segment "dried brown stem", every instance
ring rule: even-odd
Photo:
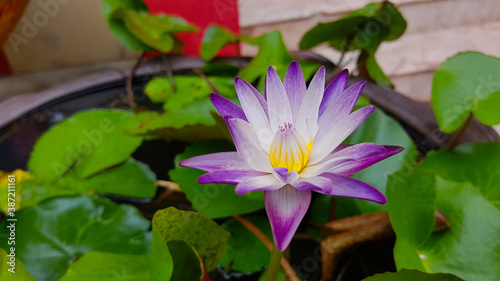
[[[240,222],[244,226],[250,231],[267,247],[269,251],[272,251],[273,244],[269,238],[257,227],[251,222],[243,217],[239,215],[234,215],[233,218]],[[293,269],[288,261],[284,257],[281,260],[281,266],[288,280],[293,281],[299,281],[299,280]]]
[[[208,76],[199,69],[198,68],[194,68],[193,71],[195,73],[204,79],[208,84],[214,92],[214,93],[219,94],[220,94],[220,92],[214,84],[209,80]]]
[[[127,79],[126,84],[127,99],[131,107],[132,108],[133,108],[137,107],[137,103],[135,102],[134,95],[132,87],[133,81],[135,74],[141,63],[146,53],[144,51],[138,59],[137,59],[132,68],[130,74]]]

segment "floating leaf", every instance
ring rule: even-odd
[[[436,116],[437,122],[441,130],[446,133],[452,133],[460,127],[471,113],[481,122],[487,125],[494,125],[500,123],[500,110],[497,109],[500,105],[500,82],[497,75],[500,71],[500,59],[475,52],[464,52],[447,59],[438,69],[434,74],[432,89],[431,104]]]
[[[151,277],[150,281],[155,281],[170,280],[174,270],[175,270],[172,256],[166,241],[157,228],[153,226],[152,235],[152,248],[150,257]]]
[[[427,160],[413,171],[407,171],[400,175],[399,179],[391,177],[391,184],[388,190],[389,205],[388,209],[392,224],[397,236],[396,247],[394,252],[397,268],[414,268],[434,272],[446,272],[454,274],[466,280],[496,280],[500,278],[500,243],[497,238],[500,228],[500,211],[494,206],[492,201],[481,193],[482,189],[464,181],[465,176],[442,168],[435,171],[429,169],[437,163],[445,163],[451,168],[468,164],[448,161],[458,157],[463,159],[464,155],[450,155],[438,152],[430,158],[431,164],[426,164]],[[434,210],[440,211],[447,219],[450,226],[449,230],[434,233],[425,238],[430,233],[429,229],[434,223],[434,217],[430,215]],[[485,173],[485,179],[480,184],[491,181],[492,177]],[[441,179],[441,174],[449,179]],[[430,180],[428,175],[435,178]],[[456,180],[460,182],[454,182],[449,180]],[[436,196],[431,196],[434,191]],[[478,153],[478,157],[484,156]]]
[[[83,178],[90,176],[127,160],[135,149],[142,143],[142,137],[128,134],[126,130],[131,130],[139,123],[134,116],[128,112],[119,110],[91,110],[77,113],[70,118],[57,124],[42,135],[35,144],[29,160],[28,166],[35,176],[43,180],[56,180],[62,176],[71,169],[78,177]]]
[[[263,192],[253,192],[242,195],[235,194],[235,188],[233,185],[217,184],[198,184],[197,178],[206,172],[191,168],[177,167],[170,171],[169,175],[172,180],[179,183],[180,188],[185,192],[187,197],[191,202],[194,209],[211,218],[218,218],[255,211],[264,207]],[[178,155],[175,161],[178,162],[196,156],[211,153],[225,151],[234,151],[235,149],[231,143],[220,141],[212,141],[208,142],[199,142],[187,147],[184,153]]]
[[[174,94],[173,88],[172,88],[169,77],[157,76],[148,81],[144,89],[145,93],[152,102],[157,103],[162,103],[166,102],[168,98]]]
[[[170,281],[198,280],[202,280],[203,273],[203,263],[201,258],[193,247],[186,242],[182,240],[171,240],[167,242],[168,248],[173,258],[173,273]],[[158,281],[166,280],[168,279],[162,278],[157,278]]]
[[[395,261],[398,268],[412,268],[425,270],[416,251],[416,247],[422,244],[430,237],[434,224],[435,202],[436,192],[434,175],[417,170],[412,170],[403,169],[389,177],[387,193],[388,200],[387,209],[390,216],[391,223],[397,235],[396,244],[394,250]]]
[[[69,268],[67,272],[59,281],[89,281],[130,280],[150,280],[149,260],[148,256],[138,255],[129,255],[95,251],[91,251],[83,256],[75,262],[69,265]]]
[[[22,262],[17,258],[15,256],[15,260],[12,260],[10,256],[14,257],[16,252],[10,252],[10,248],[7,253],[4,249],[0,248],[0,280],[7,281],[36,281],[34,277],[29,274],[24,267]]]
[[[220,226],[231,234],[227,240],[228,246],[226,254],[221,261],[221,267],[225,267],[232,261],[232,269],[241,272],[254,272],[258,271],[269,264],[270,256],[270,252],[264,244],[251,232],[239,222],[233,218],[225,222]],[[271,228],[268,219],[264,217],[254,216],[244,217],[249,220],[261,230],[265,233],[268,238],[272,241],[272,237]]]
[[[497,237],[500,232],[500,213],[477,189],[468,183],[453,183],[438,178],[436,182],[437,193],[436,200],[436,209],[442,212],[450,222],[451,229],[442,233],[434,233],[424,244],[419,246],[417,250],[426,269],[432,272],[448,272],[456,275],[466,280],[500,280],[500,242]]]
[[[225,231],[209,218],[199,213],[188,211],[183,211],[177,210],[173,206],[165,209],[157,211],[153,219],[153,227],[160,231],[162,236],[167,242],[173,240],[181,240],[185,241],[194,247],[201,257],[208,271],[213,270],[218,265],[226,250],[229,233]]]
[[[453,275],[449,274],[437,273],[435,274],[422,272],[417,270],[408,270],[404,269],[395,273],[389,272],[377,274],[362,280],[365,281],[402,281],[400,280],[409,281],[420,281],[424,280],[429,281],[463,281],[463,280]]]
[[[218,123],[225,123],[220,116],[214,117],[213,113],[217,112],[209,98],[209,93],[214,92],[204,78],[198,76],[177,76],[175,79],[177,90],[174,94],[170,81],[166,78],[158,78],[155,83],[155,93],[150,92],[151,95],[167,97],[163,106],[165,113],[151,112],[142,112],[138,114],[138,119],[141,121],[134,131],[135,134],[142,135],[151,135],[160,136],[166,139],[174,139],[193,142],[197,140],[218,139],[225,139],[227,135],[227,129]],[[213,76],[207,77],[214,86],[219,90],[220,94],[231,100],[235,101],[236,93],[234,89],[233,77]]]
[[[444,179],[459,182],[469,182],[478,187],[484,197],[494,205],[498,209],[500,209],[500,171],[499,167],[500,159],[500,143],[496,142],[488,143],[470,143],[461,145],[457,147],[452,151],[435,151],[428,154],[425,160],[419,168],[426,171],[437,174]]]
[[[69,265],[88,252],[95,251],[128,254],[145,254],[148,250],[150,243],[146,232],[149,227],[149,222],[143,218],[136,208],[128,205],[118,205],[109,200],[81,195],[82,196],[49,199],[32,208],[16,212],[16,256],[23,261],[25,267],[38,281],[51,280],[58,280],[67,270]],[[7,250],[10,246],[6,242],[9,235],[5,221],[1,224],[0,235],[1,247]]]

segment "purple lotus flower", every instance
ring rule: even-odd
[[[201,183],[236,184],[235,193],[242,194],[253,191],[264,191],[265,205],[277,248],[282,252],[288,246],[310,204],[312,191],[328,195],[348,197],[369,200],[379,203],[385,203],[386,199],[382,193],[370,185],[348,176],[401,151],[403,148],[395,146],[384,146],[371,143],[364,143],[353,145],[340,145],[376,108],[370,105],[351,113],[366,83],[359,82],[346,89],[348,77],[347,70],[340,72],[325,89],[325,68],[321,67],[315,75],[307,89],[303,75],[298,63],[294,61],[289,66],[283,84],[274,69],[269,67],[266,79],[265,98],[249,83],[239,78],[235,78],[235,85],[242,108],[217,94],[210,94],[210,99],[225,120],[234,141],[237,151],[216,153],[194,157],[181,162],[180,166],[197,168],[208,172],[197,179]]]

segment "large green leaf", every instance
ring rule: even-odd
[[[149,259],[143,255],[131,255],[111,253],[105,252],[91,251],[70,265],[67,273],[58,281],[86,281],[133,280],[150,280]]]
[[[500,208],[500,171],[499,167],[500,159],[500,143],[496,142],[488,143],[470,143],[461,145],[457,147],[452,151],[437,151],[429,153],[420,167],[423,170],[434,173],[445,179],[460,182],[469,182],[478,187],[484,197],[499,210]]]
[[[58,280],[67,270],[69,265],[89,251],[97,251],[128,254],[145,254],[148,250],[150,243],[146,232],[149,226],[149,222],[141,216],[136,208],[126,205],[118,205],[107,199],[92,198],[88,196],[80,196],[49,199],[32,208],[18,211],[16,215],[16,256],[22,260],[27,271],[39,281],[50,280]],[[6,227],[8,222],[4,221],[1,225],[0,234],[1,247],[7,250],[10,246],[6,244],[9,234]]]
[[[127,48],[134,51],[150,51],[154,50],[142,42],[126,27],[123,18],[117,17],[113,17],[114,13],[119,9],[125,8],[130,9],[136,11],[142,11],[146,12],[148,11],[146,6],[142,0],[103,0],[102,5],[102,12],[105,18],[108,22],[108,25],[113,36],[118,39],[121,44]]]
[[[196,179],[206,172],[191,168],[177,167],[169,172],[170,177],[173,181],[178,182],[181,189],[185,192],[187,197],[191,202],[194,209],[211,218],[218,218],[255,211],[264,207],[263,192],[253,192],[242,195],[235,194],[234,186],[222,184],[199,184]],[[220,141],[211,141],[209,142],[199,142],[187,147],[184,153],[180,154],[176,157],[176,162],[184,160],[188,158],[200,155],[224,151],[234,151],[235,149],[231,143]]]
[[[204,273],[203,268],[203,262],[197,252],[195,248],[185,241],[183,240],[171,240],[167,242],[168,248],[173,258],[173,272],[170,281],[177,281],[192,280],[194,281],[202,279]],[[166,278],[158,278],[154,280],[160,281],[167,280]]]
[[[150,281],[155,281],[170,280],[174,270],[174,265],[172,256],[166,241],[161,234],[159,230],[155,227],[153,227],[152,232],[152,246],[150,258],[151,277]]]
[[[114,17],[123,18],[126,28],[141,41],[148,46],[156,50],[163,52],[169,52],[174,48],[175,42],[174,34],[178,32],[190,32],[197,31],[196,27],[177,17],[161,15],[151,15],[146,11],[136,11],[129,9],[121,9],[116,11]]]
[[[135,150],[142,142],[142,137],[129,134],[125,132],[134,128],[138,122],[134,116],[126,111],[116,110],[91,110],[77,113],[70,118],[59,123],[47,131],[37,140],[28,162],[28,166],[36,177],[45,180],[56,180],[62,176],[71,169],[79,177],[84,178],[126,161]]]
[[[362,49],[372,54],[374,53],[382,41],[388,41],[397,39],[403,34],[406,28],[406,21],[396,7],[391,2],[384,2],[382,3],[371,3],[360,9],[352,12],[336,21],[325,23],[320,23],[307,32],[303,37],[299,45],[301,49],[309,49],[323,42],[329,42],[332,47],[340,51],[347,50],[355,50]]]
[[[375,275],[362,280],[365,281],[402,281],[400,280],[407,281],[420,281],[424,280],[429,281],[464,281],[456,276],[450,274],[436,273],[435,274],[422,272],[417,270],[408,270],[404,269],[395,273],[389,272]]]
[[[151,135],[160,136],[166,139],[175,139],[192,142],[197,140],[218,139],[225,139],[227,130],[222,119],[216,114],[214,117],[216,110],[209,98],[209,93],[214,91],[202,77],[196,76],[176,76],[175,81],[178,92],[174,92],[169,80],[167,77],[157,77],[151,80],[146,87],[146,92],[152,100],[162,101],[166,113],[150,112],[140,112],[138,118],[141,122],[133,132],[140,135]],[[236,94],[234,87],[233,77],[215,76],[209,76],[208,78],[213,85],[218,89],[220,94],[236,102]]]
[[[221,261],[221,267],[225,267],[232,261],[232,269],[241,272],[254,272],[258,271],[269,264],[270,256],[270,252],[258,238],[238,221],[234,219],[229,219],[221,225],[222,228],[231,233],[228,240],[228,246],[226,254]],[[254,216],[250,216],[245,218],[249,220],[255,225],[272,241],[272,234],[270,225],[268,220],[266,217]]]
[[[436,195],[435,182],[435,175],[416,170],[402,169],[389,177],[387,196],[388,200],[387,209],[390,217],[391,223],[397,235],[397,239],[394,251],[394,256],[396,264],[399,268],[412,268],[424,270],[418,254],[416,248],[428,239],[432,231],[434,224],[435,200]]]
[[[388,176],[393,173],[404,167],[412,167],[418,154],[416,148],[411,139],[400,125],[392,118],[388,116],[377,108],[366,120],[363,124],[350,135],[344,143],[349,144],[354,144],[368,142],[384,145],[397,145],[405,148],[405,150],[357,173],[353,175],[353,177],[368,183],[379,189],[385,195]],[[361,214],[381,212],[386,210],[386,205],[364,200],[345,198],[340,197],[337,201],[344,201],[339,203],[344,205],[349,204],[354,204]],[[338,209],[339,213],[342,217],[357,214],[345,213],[344,210]],[[354,206],[347,209],[351,210],[356,209]]]
[[[500,231],[500,211],[493,206],[480,192],[480,191],[469,183],[456,183],[443,180],[438,178],[436,182],[437,193],[436,200],[436,209],[442,212],[449,220],[451,227],[449,231],[434,234],[421,246],[417,250],[426,269],[433,272],[448,272],[456,275],[466,280],[500,280],[500,242],[498,238]]]
[[[199,280],[203,273],[202,264],[201,260],[192,246],[181,240],[174,240],[167,242],[155,228],[153,229],[152,252],[150,255],[132,255],[92,251],[86,254],[81,258],[70,265],[68,271],[59,281],[86,281],[133,280],[168,281]]]
[[[448,133],[452,133],[460,127],[472,112],[478,120],[487,125],[494,125],[500,123],[500,110],[498,110],[500,103],[500,84],[497,73],[500,73],[500,59],[475,52],[464,52],[447,59],[438,69],[434,74],[432,89],[431,103],[439,126],[442,131]]]
[[[15,251],[10,252],[10,248],[7,252],[4,249],[0,248],[0,280],[7,281],[36,281],[26,270],[23,265],[23,264],[19,259],[15,257]]]
[[[154,196],[156,192],[156,183],[155,185],[156,176],[149,168],[146,164],[140,162],[130,158],[128,161],[116,167],[106,170],[87,179],[82,179],[75,177],[66,176],[61,179],[61,184],[66,186],[69,188],[74,188],[86,193],[92,193],[96,192],[102,194],[109,194],[132,197],[139,198],[150,198]]]
[[[197,212],[185,211],[180,211],[173,207],[170,207],[165,209],[157,211],[153,219],[153,227],[158,230],[166,241],[177,240],[185,241],[194,247],[201,257],[208,271],[214,270],[224,255],[227,247],[227,241],[229,233],[224,230],[220,227],[212,220]]]
[[[473,185],[474,179],[467,182],[460,171],[466,173],[463,167],[456,172],[452,170],[454,166],[469,165],[456,161],[473,161],[472,156],[467,160],[460,156],[438,152],[429,158],[430,164],[426,161],[414,170],[406,170],[391,176],[391,183],[388,192],[389,203],[388,210],[397,238],[394,254],[396,263],[398,268],[414,268],[434,272],[445,272],[454,274],[466,280],[495,280],[500,279],[500,242],[497,238],[500,231],[500,212],[482,192],[481,187]],[[431,215],[434,210],[440,211],[449,221],[450,229],[432,234],[427,238],[430,227],[434,224],[434,219]],[[489,176],[487,172],[480,176],[485,177],[478,184],[483,184],[492,180],[496,175]],[[438,163],[450,167],[450,171],[446,168],[431,169]],[[478,153],[477,158],[487,157]],[[436,196],[431,196],[434,191]],[[448,179],[443,179],[441,175]]]

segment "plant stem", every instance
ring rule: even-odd
[[[273,244],[269,238],[256,226],[251,222],[242,216],[240,215],[235,215],[232,217],[238,221],[258,238],[268,249],[268,250],[272,252]],[[289,281],[299,281],[299,280],[293,269],[286,258],[281,258],[281,266],[286,276]]]
[[[454,149],[452,148],[455,148],[460,137],[464,131],[467,126],[470,122],[472,118],[472,114],[470,112],[466,120],[460,127],[457,132],[453,135],[452,139],[448,142],[444,148],[444,150],[448,150],[449,151]]]
[[[271,252],[271,257],[267,272],[267,281],[276,281],[279,271],[281,258],[283,253],[281,251],[280,252],[276,246],[273,246],[273,248]]]
[[[132,68],[129,76],[127,79],[126,84],[126,88],[128,101],[131,107],[135,108],[137,105],[134,98],[134,94],[132,88],[133,79],[137,70],[141,63],[146,53],[144,51],[139,58],[136,61]]]
[[[164,52],[162,55],[162,59],[166,69],[167,78],[168,77],[172,87],[172,89],[174,93],[177,92],[177,88],[175,82],[173,73],[169,62],[166,54]]]

